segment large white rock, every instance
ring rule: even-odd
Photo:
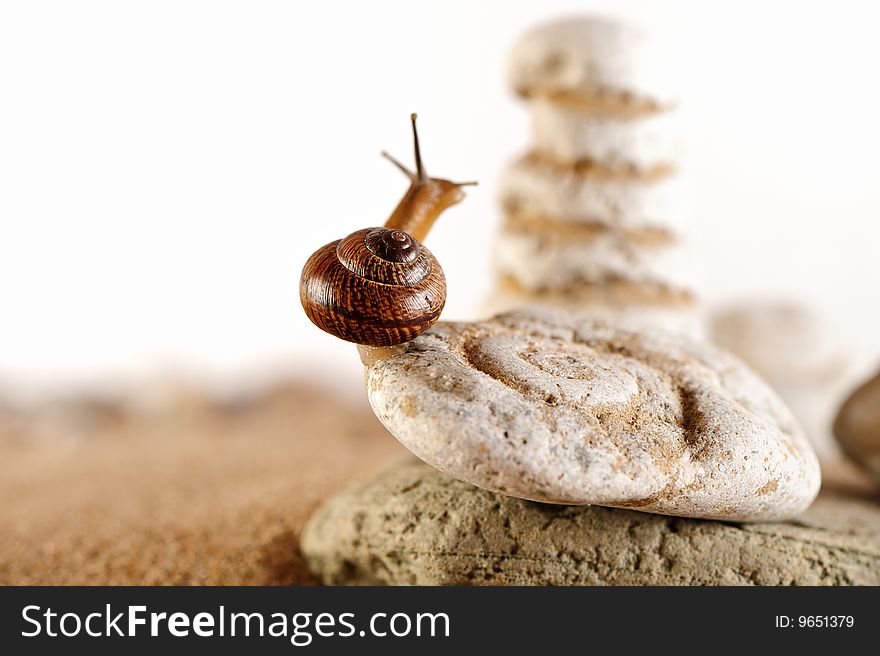
[[[416,456],[452,476],[484,488],[525,499],[564,504],[597,504],[680,516],[740,520],[766,520],[791,516],[806,508],[819,491],[820,475],[816,457],[794,419],[775,393],[737,359],[715,348],[662,332],[632,332],[559,311],[533,310],[503,315],[480,323],[441,323],[406,346],[406,350],[366,369],[369,399],[380,421]]]

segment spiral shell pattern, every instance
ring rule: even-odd
[[[301,301],[308,317],[319,328],[344,340],[368,346],[393,346],[410,341],[437,321],[445,303],[446,290],[445,277],[439,264],[430,251],[406,232],[385,228],[367,228],[355,232],[345,238],[326,245],[310,257],[303,270],[300,286]]]
[[[520,498],[553,503],[605,505],[680,516],[738,520],[765,520],[791,516],[806,508],[818,492],[820,477],[817,459],[799,426],[773,391],[741,362],[720,350],[680,337],[656,331],[630,331],[582,316],[546,310],[523,310],[481,322],[439,324],[407,346],[406,350],[369,368],[367,378],[371,406],[385,426],[413,453],[440,470],[475,485]]]

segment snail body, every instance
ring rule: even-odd
[[[442,269],[434,256],[421,243],[439,215],[464,197],[461,187],[472,183],[457,183],[427,176],[423,170],[414,113],[412,119],[416,164],[414,172],[383,152],[411,181],[409,188],[383,227],[364,228],[320,248],[305,263],[300,282],[300,298],[306,314],[317,327],[344,340],[358,344],[365,364],[393,352],[394,348],[415,338],[438,320],[446,300],[446,283]]]

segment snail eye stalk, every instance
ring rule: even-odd
[[[362,361],[367,365],[400,351],[403,344],[415,338],[438,320],[446,301],[446,282],[440,263],[421,245],[440,213],[464,199],[462,188],[475,182],[459,183],[429,176],[424,169],[415,114],[411,114],[416,170],[411,170],[386,152],[381,153],[408,177],[410,186],[382,228],[357,231],[344,239],[326,245],[314,253],[305,264],[300,281],[301,303],[309,319],[322,330],[358,345]]]

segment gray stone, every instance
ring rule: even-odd
[[[313,573],[325,584],[637,585],[821,585],[880,584],[880,505],[873,499],[824,490],[811,508],[790,522],[745,524],[678,518],[603,507],[551,506],[500,495],[465,484],[418,462],[405,462],[326,501],[309,521],[302,536],[302,550]]]

